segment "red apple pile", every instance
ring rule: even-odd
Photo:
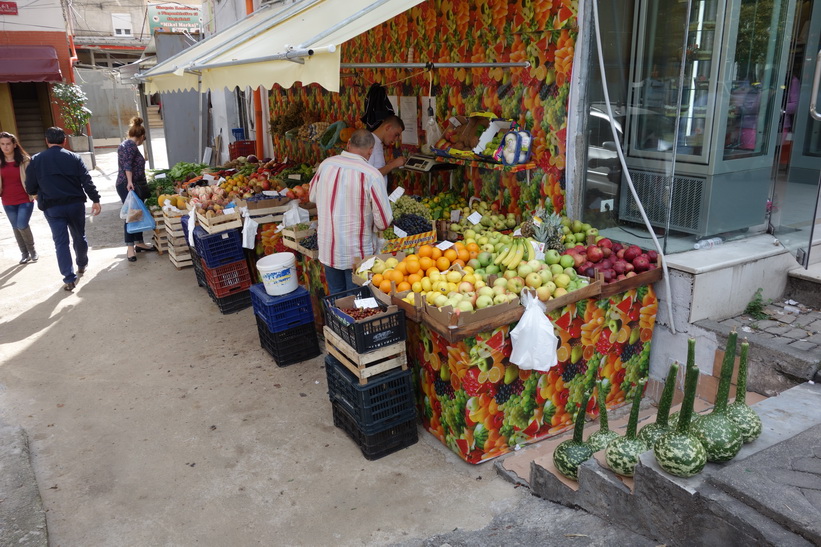
[[[589,277],[594,278],[597,272],[601,272],[604,282],[609,283],[623,280],[643,272],[657,268],[658,254],[653,250],[645,251],[635,245],[624,246],[607,238],[602,238],[594,244],[586,246],[578,245],[566,250],[564,254],[572,257],[574,261],[574,268],[578,274]]]

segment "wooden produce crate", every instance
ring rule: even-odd
[[[419,246],[427,244],[432,244],[436,242],[437,233],[435,229],[431,231],[391,240],[387,240],[381,251],[383,253],[388,253],[395,252],[418,247]]]
[[[305,238],[315,234],[316,230],[312,228],[304,230],[296,230],[289,228],[285,228],[281,231],[282,241],[285,246],[313,259],[318,258],[318,250],[307,249],[298,243]]]
[[[407,370],[407,358],[405,340],[401,341],[364,354],[360,354],[329,327],[325,326],[323,330],[325,338],[326,349],[357,377],[360,385],[367,384],[369,378],[381,373],[395,369]]]
[[[163,210],[163,223],[168,237],[184,237],[184,232],[182,226],[182,217],[188,213],[183,212],[176,214]]]
[[[218,233],[224,231],[237,228],[242,228],[242,218],[238,212],[216,215],[208,217],[198,210],[196,214],[198,223],[204,230],[210,234]]]
[[[154,230],[152,238],[152,242],[157,251],[161,255],[167,251],[168,247],[167,238],[164,228],[163,230]]]
[[[188,246],[183,247],[169,247],[168,252],[169,258],[173,265],[179,270],[186,267],[193,266],[192,256],[188,247]]]
[[[630,289],[645,285],[650,285],[662,279],[663,275],[662,267],[658,267],[627,278],[623,280],[609,283],[602,282],[601,291],[601,297],[609,297],[616,294],[624,292]]]

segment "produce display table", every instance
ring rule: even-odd
[[[601,298],[587,298],[548,312],[559,340],[558,365],[545,373],[519,370],[509,362],[512,345],[509,333],[516,323],[507,324],[452,342],[427,324],[423,315],[420,322],[408,321],[408,358],[414,369],[418,410],[425,428],[468,463],[481,463],[509,452],[519,446],[538,441],[571,428],[588,378],[597,373],[613,384],[606,401],[608,408],[619,407],[630,395],[631,385],[648,375],[648,361],[657,308],[656,295],[651,285],[643,285]],[[592,417],[598,412],[592,399],[585,411]]]

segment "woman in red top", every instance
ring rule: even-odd
[[[30,159],[29,155],[23,150],[14,134],[0,131],[0,196],[4,210],[12,225],[13,231],[22,255],[19,264],[25,264],[31,261],[36,262],[39,257],[35,249],[34,240],[29,224],[33,209],[33,198],[27,194],[24,187],[25,179],[25,171]]]

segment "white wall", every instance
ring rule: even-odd
[[[7,15],[0,17],[0,32],[16,32],[29,30],[40,32],[65,32],[66,26],[63,7],[60,0],[42,0],[35,2],[26,2],[18,1],[18,15]]]

